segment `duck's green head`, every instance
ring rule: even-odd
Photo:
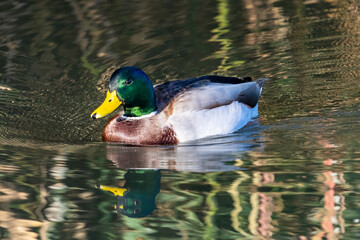
[[[111,76],[109,84],[109,88],[105,101],[90,115],[94,119],[100,118],[109,114],[115,110],[122,104],[124,107],[124,116],[142,116],[150,113],[156,110],[156,106],[154,89],[152,84],[145,73],[140,69],[136,67],[124,67],[116,70]]]

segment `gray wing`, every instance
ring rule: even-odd
[[[239,101],[252,107],[256,106],[260,95],[262,86],[267,79],[260,79],[251,83],[251,78],[247,78],[241,79],[232,77],[212,76],[202,76],[204,77],[169,82],[155,86],[155,91],[158,110],[160,113],[163,109],[171,107],[171,115],[175,109],[178,113],[179,112],[211,108],[229,104],[234,101]]]

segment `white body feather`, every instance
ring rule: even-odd
[[[184,142],[215,135],[231,133],[238,130],[246,125],[250,120],[258,115],[258,105],[252,108],[242,103],[235,100],[238,96],[251,87],[258,86],[256,82],[250,82],[237,85],[212,84],[198,90],[202,93],[197,95],[197,90],[185,93],[184,96],[181,96],[181,100],[174,105],[174,113],[169,117],[168,122],[173,128],[179,141],[180,142]],[[259,86],[257,90],[260,95],[261,92],[261,87]],[[215,106],[219,106],[217,107],[207,109],[207,107]]]

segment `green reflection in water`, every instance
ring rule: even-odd
[[[359,239],[359,118],[359,16],[355,1],[189,1],[159,1],[155,3],[131,2],[82,1],[56,2],[51,1],[21,2],[1,0],[0,49],[0,238],[15,239],[22,237],[29,239],[114,239],[122,237],[129,239],[203,239],[205,234],[210,239],[236,239],[249,236],[260,239],[291,239],[295,236],[305,239]],[[238,148],[242,140],[235,138],[221,138],[213,140],[219,148],[215,153],[210,151],[197,155],[198,146],[169,149],[128,147],[128,153],[123,149],[113,150],[121,157],[120,161],[108,160],[102,145],[94,146],[74,146],[64,155],[64,146],[47,146],[55,143],[88,142],[100,134],[104,123],[91,123],[87,113],[96,103],[95,75],[103,68],[116,64],[143,64],[157,82],[178,77],[207,74],[219,66],[217,72],[226,72],[233,62],[232,57],[235,52],[248,64],[236,64],[233,70],[256,76],[272,76],[273,80],[266,86],[260,107],[259,131],[262,136],[246,143],[249,148]],[[115,167],[130,168],[137,160],[139,167],[170,169],[162,172],[162,188],[155,201],[157,208],[145,218],[131,218],[114,212],[114,196],[93,187],[100,182],[110,186],[122,186],[127,171]],[[240,157],[242,161],[243,172],[229,167]],[[241,20],[244,32],[234,32],[234,19]],[[225,168],[219,160],[224,154],[231,163]],[[231,142],[228,153],[224,153],[224,142]],[[207,169],[216,173],[188,172]],[[240,136],[248,132],[248,128],[232,136]],[[212,55],[215,60],[198,61]],[[221,46],[213,52],[213,44]],[[255,151],[254,147],[264,145]]]
[[[206,197],[206,203],[208,207],[207,216],[206,214],[205,221],[206,226],[205,229],[205,239],[211,239],[214,235],[217,230],[216,224],[214,222],[214,216],[218,210],[216,200],[215,202],[214,196],[221,190],[221,186],[216,180],[216,176],[220,173],[208,173],[205,178],[208,182],[212,188],[212,189]]]
[[[217,42],[221,44],[220,50],[214,53],[213,58],[221,59],[221,62],[217,69],[214,73],[225,74],[230,68],[238,67],[244,63],[244,61],[234,60],[230,61],[229,53],[232,48],[232,44],[230,39],[226,35],[229,31],[229,19],[228,21],[229,13],[229,7],[228,0],[218,0],[218,15],[213,19],[218,23],[218,27],[212,30],[211,32],[214,33],[213,37],[208,41],[213,42]]]
[[[349,164],[346,159],[353,159],[341,146],[336,147],[332,140],[320,135],[317,141],[323,148],[314,147],[307,149],[311,154],[304,159],[297,155],[278,154],[277,144],[273,142],[263,151],[247,151],[246,155],[235,159],[233,165],[244,167],[243,171],[222,171],[201,173],[162,170],[161,190],[159,194],[160,180],[160,170],[122,170],[115,167],[116,162],[105,160],[104,145],[79,147],[66,151],[60,147],[49,151],[25,148],[11,148],[2,152],[0,168],[0,190],[2,203],[1,216],[8,216],[7,224],[0,222],[0,226],[10,230],[12,237],[15,233],[12,224],[26,228],[26,235],[41,232],[51,238],[58,236],[72,238],[78,236],[91,239],[122,236],[126,239],[140,237],[148,239],[170,238],[219,239],[231,239],[243,237],[280,238],[288,236],[294,233],[305,236],[332,236],[336,239],[347,232],[356,231],[352,221],[357,220],[356,194],[348,190],[358,190],[358,166],[354,158],[353,164]],[[121,195],[127,198],[125,190],[133,193],[130,199],[133,207],[134,199],[150,204],[142,209],[149,214],[140,218],[114,213],[114,202],[121,209],[122,202]],[[174,165],[182,165],[181,159],[174,160],[168,148],[162,148],[162,156]],[[143,161],[147,161],[145,152],[152,152],[153,148],[139,147],[126,148],[135,152],[143,152]],[[106,188],[115,194],[109,194],[92,186],[99,183],[109,186],[119,186],[114,189]],[[288,144],[289,152],[301,151],[298,146]],[[290,130],[288,134],[279,134],[288,140],[297,130]],[[267,133],[276,138],[276,128]],[[204,166],[210,165],[208,160],[204,160]],[[21,149],[23,153],[15,153],[17,149]],[[34,165],[35,159],[43,159]],[[148,160],[155,159],[153,154]],[[331,222],[334,218],[339,222]],[[152,211],[156,203],[156,210]],[[131,212],[135,209],[130,206]]]
[[[241,204],[241,199],[239,189],[243,181],[247,180],[251,177],[250,176],[242,171],[237,171],[235,172],[239,175],[237,179],[236,179],[231,183],[227,192],[231,195],[233,202],[234,209],[231,212],[231,216],[232,226],[234,230],[238,232],[242,235],[247,237],[251,237],[251,234],[250,234],[245,231],[246,227],[241,226],[245,224],[241,221],[241,213],[243,210],[243,208]],[[233,165],[240,166],[244,163],[239,159],[237,159],[235,164]]]
[[[104,71],[104,68],[97,68],[90,63],[87,58],[90,55],[88,54],[83,56],[82,55],[81,60],[82,62],[84,67],[88,69],[93,75],[97,76],[102,72]]]

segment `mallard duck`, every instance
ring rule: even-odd
[[[124,110],[110,119],[103,130],[102,137],[103,141],[147,145],[166,144],[170,145],[215,135],[232,133],[245,126],[250,120],[258,115],[258,102],[264,82],[269,79],[260,79],[253,81],[248,77],[243,79],[232,77],[226,77],[213,75],[183,80],[172,81],[153,86],[146,74],[140,69],[136,67],[123,67],[116,70],[110,77],[109,87],[105,101],[90,115],[94,119],[101,118],[113,112],[122,104]]]

